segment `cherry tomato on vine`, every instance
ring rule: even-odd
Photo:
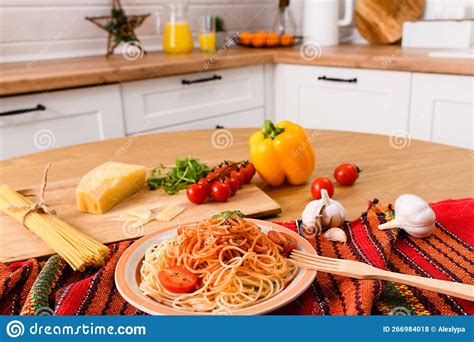
[[[220,181],[215,181],[212,186],[211,189],[211,194],[214,200],[218,202],[225,202],[230,198],[232,191],[230,187],[226,184]]]
[[[350,185],[354,184],[359,176],[359,174],[361,171],[356,165],[347,163],[346,163],[339,165],[334,171],[334,177],[337,182],[342,185]]]
[[[238,179],[234,177],[226,177],[226,178],[224,182],[226,184],[231,188],[232,193],[235,193],[240,187],[240,183],[239,179]]]
[[[197,204],[201,204],[205,201],[208,196],[207,190],[206,189],[203,185],[199,184],[190,184],[187,188],[186,193],[187,197],[192,203]]]
[[[215,172],[210,172],[210,174],[209,172],[205,178],[208,182],[212,182],[211,181],[216,179],[217,178],[219,174]]]
[[[234,180],[238,183],[239,187],[238,188],[240,189],[242,187],[241,178],[237,172],[238,171],[231,171],[230,176],[229,174],[229,178],[236,179]]]
[[[254,164],[249,163],[248,164],[240,168],[240,172],[244,174],[245,178],[245,183],[249,183],[252,179],[255,173],[255,169],[253,165]]]
[[[233,177],[238,178],[240,182],[240,186],[243,186],[241,185],[245,184],[245,176],[242,172],[234,170],[230,174],[232,178]]]
[[[314,198],[317,199],[321,199],[321,190],[324,189],[328,192],[329,197],[332,197],[334,193],[334,186],[331,180],[327,178],[316,178],[313,182],[311,188],[311,192]]]
[[[211,185],[206,179],[202,178],[196,183],[203,186],[206,192],[206,197],[209,197],[210,195],[211,189]]]
[[[221,174],[221,172],[223,172],[225,168],[224,166],[220,166],[222,167],[217,167],[212,170],[212,172],[216,173],[217,174]]]
[[[231,161],[230,160],[227,164],[227,166],[230,170],[233,169],[237,169],[239,168],[239,164],[235,162]]]

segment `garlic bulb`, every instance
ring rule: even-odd
[[[417,196],[409,194],[399,196],[395,203],[395,218],[389,222],[379,225],[378,228],[382,230],[395,228],[399,228],[405,230],[409,234],[415,237],[421,238],[428,237],[433,231],[435,227],[436,215],[426,201]]]
[[[323,236],[326,240],[331,241],[341,242],[346,243],[347,241],[347,237],[346,233],[342,229],[335,227],[333,227],[326,231]]]
[[[322,188],[321,193],[322,199],[312,201],[307,204],[302,214],[302,221],[306,229],[314,230],[317,235],[325,228],[336,227],[341,225],[345,219],[345,208],[337,201],[330,199],[326,190]]]

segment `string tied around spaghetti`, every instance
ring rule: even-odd
[[[25,209],[27,210],[23,216],[22,223],[26,228],[25,221],[28,215],[35,212],[40,213],[44,213],[52,215],[56,215],[56,211],[48,206],[49,205],[45,202],[44,195],[47,184],[47,177],[50,166],[50,163],[48,163],[45,168],[43,173],[43,177],[42,184],[39,196],[38,201],[29,205],[9,205],[6,209]]]

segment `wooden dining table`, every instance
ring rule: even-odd
[[[376,198],[386,204],[393,203],[399,195],[407,193],[415,194],[430,202],[456,198],[474,197],[473,174],[474,153],[469,150],[438,144],[413,140],[407,135],[401,136],[397,135],[389,136],[349,132],[308,129],[308,135],[316,154],[316,166],[312,176],[305,184],[298,186],[286,185],[275,187],[267,185],[258,176],[252,181],[280,204],[282,211],[278,217],[270,217],[269,220],[289,220],[299,218],[306,204],[313,199],[310,190],[312,180],[317,177],[327,177],[333,180],[333,171],[340,163],[355,163],[362,171],[359,178],[353,186],[341,186],[336,184],[333,198],[341,202],[347,211],[347,220],[357,219],[366,209],[368,201]],[[133,136],[49,150],[12,159],[0,161],[0,184],[5,183],[15,188],[21,189],[40,186],[45,165],[52,164],[48,177],[56,182],[80,177],[96,166],[110,160],[144,165],[150,168],[162,164],[173,164],[176,158],[190,156],[212,163],[227,160],[241,160],[249,158],[248,138],[257,128],[187,131]]]

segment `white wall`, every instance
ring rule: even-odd
[[[107,33],[83,18],[87,16],[109,15],[112,0],[0,0],[0,62],[47,59],[53,58],[104,54],[106,49],[106,41]],[[191,25],[195,27],[199,14],[204,13],[219,15],[224,19],[227,27],[230,31],[244,30],[267,30],[271,28],[277,7],[278,0],[229,0],[225,1],[213,0],[190,0],[189,5],[189,18]],[[158,0],[122,0],[122,4],[128,14],[150,13],[152,14],[136,32],[147,50],[151,51],[161,49],[161,36],[157,24],[157,16],[163,16],[166,5],[170,1]]]
[[[111,0],[0,0],[0,62],[19,61],[31,61],[54,58],[105,54],[107,33],[83,18],[87,16],[109,15]],[[270,30],[276,15],[278,0],[190,0],[189,15],[191,25],[195,27],[198,14],[207,13],[218,15],[224,18],[227,27],[230,31],[249,30]],[[171,1],[159,0],[122,0],[125,10],[129,13],[149,13],[153,14],[137,31],[139,37],[148,51],[161,50],[161,36],[156,24],[157,17],[164,14],[165,5]],[[473,17],[474,2],[470,0],[426,0],[425,18],[434,19],[451,15],[445,8],[454,8],[457,4],[466,5],[467,17]],[[341,42],[363,42],[353,26],[340,30]],[[303,0],[291,0],[291,8],[301,33],[303,11]]]

